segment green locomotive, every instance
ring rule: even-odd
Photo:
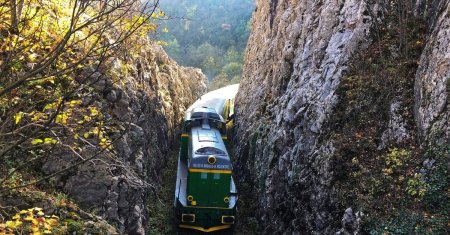
[[[179,227],[208,232],[231,228],[235,222],[236,205],[238,198],[236,189],[232,174],[232,167],[230,159],[224,143],[227,139],[226,132],[226,124],[222,116],[217,113],[216,109],[210,108],[194,108],[186,113],[181,136],[181,143],[179,155],[174,205],[176,210],[176,215],[179,220]]]

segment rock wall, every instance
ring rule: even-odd
[[[92,210],[98,215],[117,227],[120,233],[137,234],[144,234],[149,214],[147,207],[149,194],[158,191],[159,171],[165,163],[168,152],[186,108],[206,91],[206,76],[198,69],[178,66],[160,47],[148,42],[141,42],[145,45],[137,58],[113,58],[110,62],[110,67],[86,68],[81,75],[87,79],[86,83],[91,85],[94,91],[83,97],[83,106],[96,105],[104,116],[105,126],[116,130],[110,132],[110,138],[115,140],[113,154],[102,153],[96,158],[74,169],[67,174],[58,177],[57,184],[83,208]],[[59,152],[43,165],[43,171],[47,174],[53,173],[78,160],[72,152]],[[96,147],[84,146],[82,153],[88,157],[98,151]]]
[[[252,31],[246,53],[243,81],[237,99],[237,137],[242,144],[238,147],[237,167],[239,172],[251,172],[243,175],[241,181],[249,180],[255,183],[257,192],[262,224],[269,227],[267,232],[300,231],[311,233],[330,233],[332,228],[330,210],[333,205],[331,194],[333,168],[330,164],[330,155],[334,152],[331,144],[320,140],[326,133],[322,133],[322,127],[331,114],[330,112],[337,101],[335,91],[349,59],[354,53],[364,49],[369,43],[370,29],[384,13],[378,4],[368,4],[362,1],[287,1],[258,1],[256,11],[253,16]]]
[[[257,1],[257,8],[253,15],[252,30],[246,52],[243,77],[236,103],[236,154],[235,167],[240,184],[248,184],[254,193],[252,198],[257,205],[257,217],[262,233],[291,234],[332,234],[344,226],[341,232],[353,233],[358,225],[347,226],[350,222],[340,222],[342,214],[355,218],[350,209],[345,212],[337,207],[334,187],[336,170],[333,158],[335,152],[333,130],[328,128],[334,113],[334,109],[340,101],[336,92],[348,68],[349,61],[359,54],[364,53],[377,33],[374,29],[383,21],[390,8],[381,4],[385,1],[351,1],[272,0],[268,1]],[[448,3],[442,10],[423,55],[416,79],[416,122],[420,132],[426,139],[431,129],[445,129],[448,140],[448,103],[447,99],[448,77],[448,21]],[[385,108],[392,114],[383,135],[387,142],[401,141],[415,135],[413,126],[404,124],[399,115],[395,115],[402,106],[393,100],[391,105]]]
[[[424,140],[431,143],[450,143],[450,104],[448,100],[449,96],[450,82],[450,1],[440,1],[437,5],[439,10],[436,12],[437,18],[432,17],[431,25],[433,26],[425,48],[421,57],[417,71],[415,85],[415,95],[416,99],[415,106],[415,117],[419,135]]]

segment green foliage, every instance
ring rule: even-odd
[[[387,167],[382,170],[385,175],[387,176],[391,175],[395,172],[402,166],[404,165],[405,161],[407,161],[410,157],[411,152],[405,149],[400,149],[394,148],[389,151],[389,152],[386,157],[385,162],[386,166]]]
[[[430,173],[427,177],[426,181],[428,186],[424,198],[425,208],[430,211],[438,211],[445,215],[446,214],[449,218],[450,212],[450,206],[449,183],[448,160],[450,156],[450,145],[444,145],[440,146],[436,146],[432,148],[426,153],[426,157],[430,159],[434,159],[435,161],[434,165]]]
[[[427,190],[428,186],[428,184],[424,181],[424,177],[423,175],[419,173],[415,173],[412,179],[409,179],[407,183],[406,192],[411,196],[415,196],[419,198],[423,198]]]
[[[227,75],[229,79],[236,77],[239,77],[241,73],[242,69],[242,63],[232,62],[228,64],[223,68],[223,70]]]
[[[169,55],[182,65],[201,68],[204,73],[208,76],[210,80],[221,80],[220,74],[224,73],[228,75],[228,80],[241,76],[243,58],[242,53],[245,48],[249,34],[249,24],[252,12],[255,6],[254,0],[236,0],[224,1],[208,0],[204,1],[198,0],[189,1],[185,0],[161,1],[161,7],[172,19],[161,23],[161,27],[167,27],[169,31],[160,35],[160,39],[166,42],[165,49]],[[217,81],[211,85],[217,89]],[[231,83],[219,82],[223,85]]]
[[[392,217],[386,221],[374,220],[368,222],[364,224],[363,229],[365,234],[378,235],[400,235],[419,234],[423,235],[446,234],[446,221],[445,217],[441,217],[431,216],[425,213],[418,213],[407,210],[405,211],[401,211],[392,215]]]
[[[230,81],[226,73],[222,72],[211,81],[208,87],[209,90],[213,90],[218,89],[225,86],[233,84],[236,84],[231,82],[233,81],[236,81],[236,79]],[[238,83],[237,81],[236,83]]]
[[[83,224],[79,221],[77,221],[72,219],[68,219],[64,221],[67,223],[68,231],[68,232],[73,233],[77,233],[83,230]]]
[[[162,178],[161,186],[163,187],[157,189],[156,193],[149,196],[148,201],[149,202],[148,207],[150,213],[149,220],[149,224],[148,231],[146,231],[146,234],[156,235],[165,234],[176,234],[175,216],[175,212],[173,206],[173,197],[175,189],[176,183],[178,152],[176,151],[171,151],[169,154],[168,160],[165,167],[161,171],[161,180]],[[175,150],[179,148],[173,148]]]

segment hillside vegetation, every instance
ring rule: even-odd
[[[236,0],[226,1],[209,0],[205,1],[197,0],[190,1],[184,0],[162,0],[160,3],[161,9],[165,11],[170,20],[161,22],[161,27],[163,27],[168,31],[160,34],[160,38],[166,42],[165,49],[169,55],[182,65],[191,66],[199,68],[213,81],[208,89],[212,90],[230,84],[239,83],[241,75],[243,60],[243,52],[246,46],[250,29],[249,24],[252,12],[255,6],[254,0]]]

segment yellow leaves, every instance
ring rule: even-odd
[[[89,138],[89,132],[85,132],[83,135],[84,138]]]
[[[23,210],[13,216],[11,220],[5,222],[5,224],[0,224],[0,234],[13,234],[13,232],[20,232],[20,234],[52,234],[55,227],[61,228],[61,225],[57,216],[46,216],[42,209],[35,207],[27,210]],[[2,228],[6,230],[1,231]]]
[[[78,105],[81,105],[82,101],[83,100],[72,100],[71,102],[70,100],[69,106],[72,108]]]
[[[33,111],[35,112],[33,112],[30,114],[31,118],[31,121],[36,122],[40,120],[42,120],[46,118],[48,116],[44,113],[38,112]]]
[[[41,139],[32,139],[31,142],[32,145],[35,145],[43,143],[43,140]]]
[[[91,117],[98,116],[99,112],[96,107],[90,107]]]
[[[52,138],[45,138],[43,139],[32,139],[31,142],[32,145],[44,144],[48,145],[53,144],[57,144],[58,142],[58,141]]]
[[[7,221],[6,223],[6,227],[7,227],[11,229],[13,229],[17,226],[15,221]]]
[[[79,134],[77,132],[74,136],[74,139],[79,139]]]
[[[99,136],[100,130],[98,127],[95,127],[91,129],[90,132],[91,133],[96,136]]]
[[[36,62],[37,54],[35,53],[31,53],[33,54],[29,54],[28,57],[29,62]]]
[[[153,12],[151,15],[151,18],[156,19],[158,19],[162,17],[166,16],[165,12],[161,11],[157,12]]]
[[[56,144],[58,141],[52,138],[45,138],[44,140],[44,144]]]
[[[60,104],[61,104],[62,100],[60,98],[58,101],[50,103],[45,105],[43,111],[51,110],[53,109],[57,109]]]
[[[67,124],[67,119],[68,121],[69,115],[66,113],[62,113],[60,114],[59,114],[56,116],[55,123]]]
[[[17,125],[18,125],[23,117],[24,115],[24,113],[22,112],[17,113],[14,117],[15,123]]]
[[[164,27],[162,31],[165,33],[168,33],[169,32],[168,28],[165,27],[165,29]]]

